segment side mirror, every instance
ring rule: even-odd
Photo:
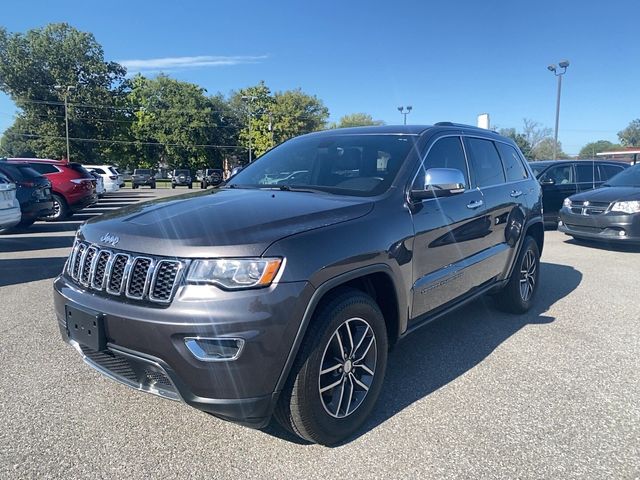
[[[419,183],[413,187],[410,194],[412,200],[420,200],[428,198],[445,197],[461,193],[465,191],[466,180],[463,173],[459,169],[441,168],[432,168],[425,172],[423,183]]]
[[[555,184],[555,180],[552,178],[545,178],[539,182],[541,183],[539,184],[544,185],[553,185]]]

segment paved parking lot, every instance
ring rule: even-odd
[[[358,437],[334,449],[299,443],[274,426],[265,433],[232,425],[180,404],[130,390],[100,376],[84,364],[74,350],[60,341],[52,306],[51,281],[61,270],[79,222],[105,211],[159,195],[175,195],[184,191],[122,190],[63,224],[38,223],[26,234],[0,236],[0,478],[64,477],[119,478],[171,477],[176,478],[639,478],[640,474],[640,305],[638,301],[640,250],[600,248],[575,244],[559,232],[547,232],[542,268],[542,282],[535,308],[524,317],[497,313],[490,299],[482,299],[408,337],[392,352],[385,386],[374,416]]]

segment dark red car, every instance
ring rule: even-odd
[[[96,191],[96,181],[82,165],[64,160],[35,159],[31,158],[10,158],[7,162],[27,164],[32,168],[49,179],[51,183],[53,206],[53,214],[44,219],[49,220],[60,220],[68,217],[74,213],[96,202],[98,198]]]

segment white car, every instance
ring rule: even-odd
[[[116,192],[120,189],[121,183],[117,171],[114,167],[107,165],[83,165],[85,168],[98,174],[102,177],[104,184],[104,188],[106,193],[111,193]]]
[[[7,177],[0,173],[0,230],[11,228],[19,223],[21,219],[21,212],[20,205],[16,197],[16,185]]]
[[[96,179],[96,193],[100,199],[101,198],[102,198],[106,192],[106,190],[104,186],[104,181],[103,176],[96,172],[92,169],[89,169],[90,174]]]

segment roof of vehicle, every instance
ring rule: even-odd
[[[17,157],[13,158],[6,158],[7,161],[12,162],[24,162],[45,163],[60,164],[64,165],[70,163],[66,159],[60,160],[48,159],[32,158],[28,158]]]
[[[618,161],[613,160],[591,159],[565,159],[561,160],[554,160],[532,161],[528,162],[532,168],[538,166],[543,167],[547,167],[553,165],[557,165],[569,163],[580,162],[594,162],[600,164],[609,164],[626,166],[629,163]]]
[[[392,125],[370,126],[342,128],[325,130],[319,132],[315,132],[309,135],[355,134],[386,134],[409,135],[420,135],[429,130],[437,128],[452,128],[464,130],[469,130],[491,135],[499,136],[496,132],[470,125],[448,122],[438,122],[433,125]]]

